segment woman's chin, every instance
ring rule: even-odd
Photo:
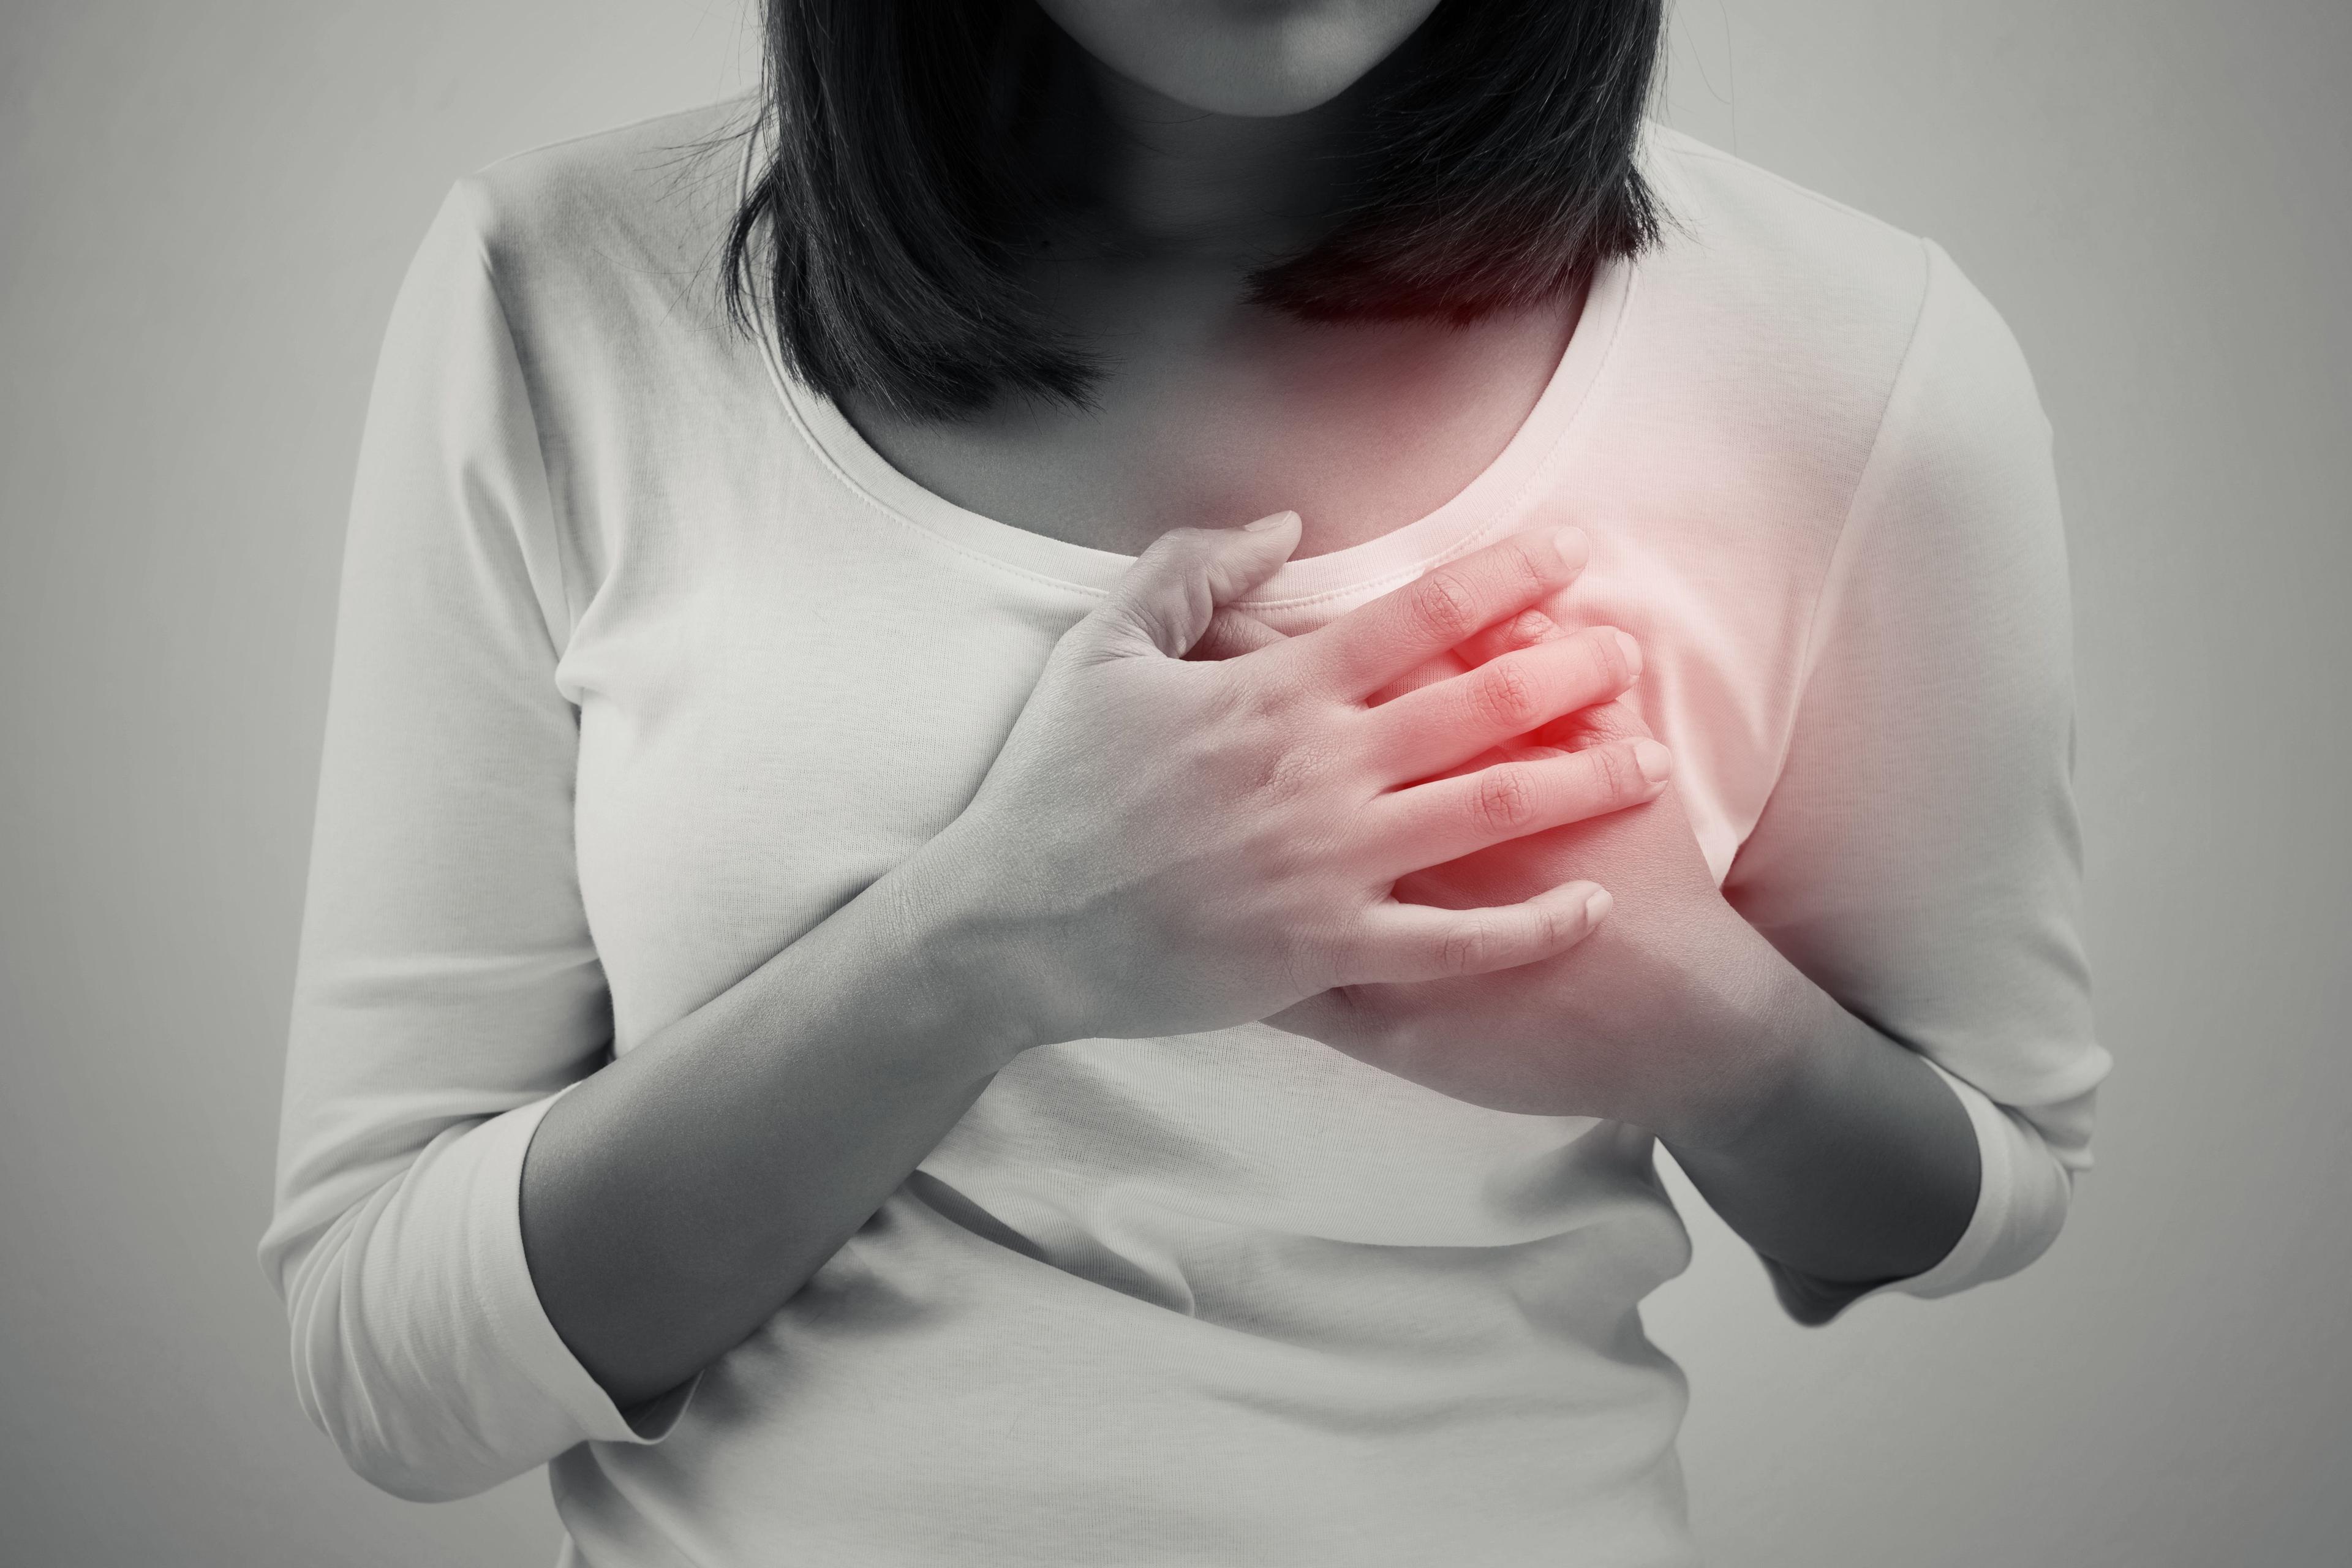
[[[1370,5],[1317,0],[1245,5],[1210,0],[1163,7],[1144,7],[1076,0],[1045,0],[1044,7],[1098,63],[1171,103],[1197,112],[1246,118],[1274,118],[1305,113],[1331,101],[1365,77],[1426,18],[1435,0],[1381,0]]]

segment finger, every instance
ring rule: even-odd
[[[1569,634],[1541,610],[1532,609],[1484,630],[1466,640],[1454,651],[1465,665],[1473,668],[1506,654]]]
[[[1376,706],[1477,667],[1510,650],[1531,646],[1553,637],[1568,635],[1540,610],[1530,610],[1481,632],[1454,648],[1430,658],[1373,695],[1369,701]]]
[[[1641,653],[1630,636],[1614,627],[1597,627],[1507,654],[1460,677],[1413,691],[1370,710],[1360,721],[1370,728],[1373,762],[1394,783],[1427,778],[1507,741],[1520,737],[1561,716],[1613,699],[1632,686],[1641,671]]]
[[[1382,875],[1393,877],[1450,862],[1494,845],[1644,803],[1663,792],[1674,764],[1668,749],[1655,740],[1640,740],[1542,756],[1534,754],[1388,795],[1369,805],[1366,826],[1383,847]]]
[[[1615,741],[1631,741],[1654,737],[1634,706],[1632,688],[1613,700],[1563,715],[1519,738],[1522,743],[1573,751]]]
[[[1587,560],[1590,545],[1580,530],[1566,528],[1521,533],[1443,566],[1292,641],[1310,663],[1311,678],[1359,699],[1373,692],[1433,656],[1451,649],[1486,628],[1532,606],[1572,580]]]
[[[1287,640],[1286,637],[1244,611],[1226,605],[1217,609],[1207,629],[1184,657],[1196,660],[1223,660]]]
[[[1576,880],[1520,904],[1457,910],[1387,901],[1368,911],[1343,967],[1348,973],[1339,984],[1411,983],[1490,973],[1542,960],[1568,950],[1591,932],[1609,913],[1611,896],[1594,883]]]
[[[1379,706],[1408,692],[1454,678],[1466,672],[1472,666],[1452,649],[1431,657],[1372,695],[1368,700],[1371,706]]]
[[[1297,512],[1287,510],[1235,529],[1173,529],[1157,539],[1113,586],[1106,601],[1072,630],[1094,650],[1114,658],[1155,651],[1171,658],[1182,658],[1207,629],[1217,608],[1262,584],[1277,570],[1298,542],[1300,520]]]

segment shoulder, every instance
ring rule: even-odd
[[[718,263],[738,194],[749,101],[731,100],[574,138],[504,157],[454,183],[436,218],[428,247],[469,250],[490,278],[520,335],[561,321],[567,327],[615,323],[650,311],[675,325],[682,306],[689,317],[710,316],[717,309]]]
[[[618,499],[658,492],[683,475],[723,470],[740,450],[730,442],[770,439],[777,409],[761,351],[729,318],[721,285],[722,249],[737,203],[748,105],[728,101],[518,153],[454,182],[416,254],[394,306],[382,361],[403,405],[399,417],[436,440],[495,435],[510,445],[502,460],[515,472],[543,468],[555,523],[575,603],[585,603],[616,546],[600,529],[623,527],[634,513]]]
[[[1859,282],[1874,278],[1898,288],[1902,275],[1916,271],[1920,237],[1657,121],[1645,121],[1640,158],[1684,240],[1720,252],[1780,262],[1791,268]]]
[[[1664,209],[1666,235],[1649,260],[1659,279],[1764,328],[1776,323],[1816,333],[1829,327],[1857,350],[1883,350],[1891,335],[1898,352],[1916,321],[1930,284],[1931,247],[1922,237],[1658,122],[1646,123],[1641,163]]]
[[[1665,212],[1666,235],[1639,268],[1655,330],[1719,368],[1744,390],[1742,401],[1766,406],[1777,430],[1809,434],[1837,457],[1848,485],[1860,482],[1860,462],[1888,439],[1932,446],[1973,445],[1993,426],[2001,441],[2048,430],[2023,355],[2003,316],[1940,245],[1657,122],[1645,127],[1642,165]]]

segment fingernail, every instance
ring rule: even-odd
[[[1637,766],[1646,780],[1654,784],[1663,782],[1672,772],[1672,756],[1668,748],[1654,740],[1643,739],[1634,742],[1633,755]]]
[[[1614,632],[1627,666],[1629,681],[1638,679],[1643,668],[1643,655],[1638,642],[1621,628],[1612,628]]]
[[[1597,924],[1606,918],[1613,908],[1613,898],[1606,889],[1596,888],[1587,900],[1585,909],[1588,925]]]
[[[1286,510],[1242,525],[1244,531],[1261,532],[1271,531],[1299,521],[1299,514],[1293,510]]]
[[[1580,569],[1589,560],[1590,542],[1583,531],[1573,526],[1565,526],[1556,530],[1552,536],[1555,547],[1563,562],[1571,571]]]

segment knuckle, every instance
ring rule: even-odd
[[[1339,967],[1335,961],[1340,950],[1338,945],[1305,933],[1291,933],[1286,940],[1278,942],[1265,956],[1269,959],[1272,972],[1278,976],[1285,990],[1301,996],[1312,995],[1329,987]]]
[[[1463,640],[1477,627],[1476,599],[1468,582],[1457,570],[1443,569],[1423,578],[1409,601],[1412,615],[1422,631],[1448,647]]]
[[[1228,607],[1214,606],[1199,637],[1195,640],[1189,657],[1196,659],[1210,658],[1222,659],[1245,650],[1250,646],[1243,616]]]
[[[1188,574],[1183,586],[1183,625],[1205,627],[1214,616],[1216,608],[1213,588],[1205,574],[1197,572]]]
[[[1524,826],[1532,817],[1535,807],[1535,792],[1522,767],[1502,763],[1483,772],[1472,797],[1472,812],[1481,826],[1492,830],[1509,830]]]
[[[1177,528],[1163,532],[1147,545],[1139,557],[1139,563],[1149,562],[1153,568],[1164,568],[1188,559],[1197,548],[1190,529]]]
[[[1447,975],[1466,975],[1481,972],[1493,941],[1493,935],[1487,922],[1482,919],[1469,919],[1449,930],[1441,942],[1438,958],[1439,968]]]
[[[1472,698],[1477,717],[1497,725],[1507,733],[1516,733],[1532,727],[1541,716],[1539,692],[1536,682],[1524,664],[1507,658],[1485,668],[1475,679]]]
[[[1624,799],[1639,792],[1639,775],[1625,750],[1617,745],[1606,745],[1594,748],[1581,754],[1587,757],[1603,797],[1612,800]]]
[[[1271,804],[1286,805],[1296,800],[1306,793],[1317,772],[1312,757],[1295,750],[1284,750],[1268,758],[1261,770],[1256,784],[1261,795]]]
[[[1515,540],[1510,554],[1512,570],[1517,580],[1514,585],[1519,597],[1533,597],[1545,592],[1550,584],[1545,566],[1532,547],[1523,539]]]

